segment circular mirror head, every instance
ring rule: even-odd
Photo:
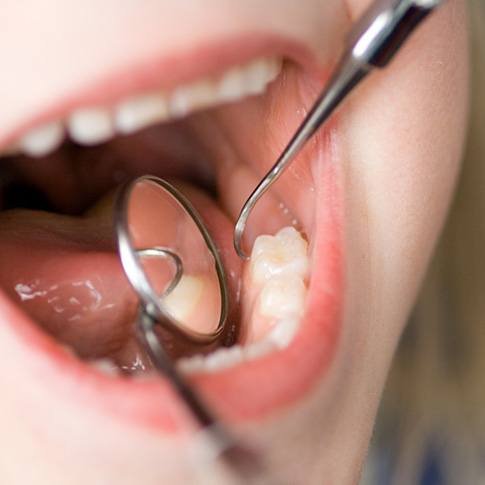
[[[146,176],[137,179],[121,188],[116,204],[116,227],[120,257],[126,276],[137,293],[147,314],[167,329],[186,337],[193,343],[206,344],[214,342],[221,334],[224,328],[228,310],[227,288],[223,266],[216,248],[200,216],[193,206],[174,186],[163,180],[152,176]]]

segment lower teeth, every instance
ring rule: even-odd
[[[177,361],[177,367],[183,374],[206,373],[214,373],[242,363],[258,359],[276,350],[285,348],[290,344],[298,329],[304,306],[307,289],[308,269],[307,243],[299,232],[291,227],[285,227],[275,236],[261,236],[256,240],[251,257],[244,276],[245,290],[242,299],[244,324],[247,328],[242,343],[231,347],[222,347],[207,355],[200,354],[181,358]],[[143,365],[119,366],[110,359],[98,359],[90,362],[91,366],[103,374],[117,376],[122,372],[132,375],[144,374],[147,370]]]
[[[233,366],[243,362],[257,359],[275,350],[287,347],[291,342],[298,328],[303,311],[307,290],[308,266],[308,250],[306,241],[298,231],[292,227],[285,227],[274,236],[262,235],[256,239],[244,279],[245,286],[242,301],[243,326],[245,334],[242,344],[227,348],[221,348],[214,352],[205,356],[201,355],[180,359],[177,364],[180,371],[187,374],[205,372],[216,372]]]

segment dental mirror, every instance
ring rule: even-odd
[[[116,201],[115,212],[115,221],[120,258],[127,278],[138,295],[144,310],[160,327],[190,344],[198,351],[213,350],[215,344],[221,341],[223,335],[228,312],[228,297],[225,273],[216,247],[200,215],[192,205],[171,183],[153,176],[143,176],[129,183],[121,188]]]
[[[169,380],[196,420],[202,427],[214,450],[214,457],[220,457],[246,484],[248,478],[261,473],[260,457],[233,436],[212,412],[198,394],[174,366],[170,354],[173,350],[171,339],[175,334],[196,352],[209,352],[222,343],[229,343],[225,335],[232,331],[226,326],[228,311],[228,293],[225,275],[220,257],[201,217],[188,200],[172,185],[164,180],[151,176],[143,176],[121,187],[115,202],[115,226],[120,257],[124,271],[141,302],[137,322],[138,335],[156,369]],[[157,328],[172,335],[169,339],[157,332]]]

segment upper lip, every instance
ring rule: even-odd
[[[209,42],[189,50],[182,50],[176,53],[152,55],[144,59],[122,63],[114,69],[109,71],[101,64],[94,75],[80,88],[72,88],[66,84],[61,92],[57,92],[55,99],[50,99],[34,112],[28,112],[13,123],[3,123],[0,127],[0,148],[8,145],[30,129],[43,123],[62,118],[77,108],[93,106],[109,106],[125,97],[159,88],[169,90],[178,85],[196,80],[201,77],[219,73],[234,65],[242,64],[258,57],[279,57],[293,60],[307,69],[317,71],[318,67],[314,54],[308,45],[293,39],[272,34],[254,32],[249,35],[241,35]]]
[[[318,352],[306,354],[305,349],[313,343],[298,338],[284,351],[275,353],[254,362],[212,375],[194,376],[194,381],[203,388],[210,401],[216,403],[216,395],[225,394],[226,400],[216,408],[223,417],[232,420],[258,417],[276,406],[292,400],[311,385],[329,361],[337,337],[342,279],[341,269],[340,238],[334,204],[330,204],[321,226],[329,229],[326,235],[317,242],[323,254],[332,251],[332,263],[326,265],[323,276],[335,289],[335,294],[326,294],[319,288],[310,288],[309,302],[304,326]],[[67,87],[57,98],[29,117],[24,118],[0,132],[0,145],[6,144],[37,124],[61,117],[77,107],[109,104],[125,96],[160,86],[169,87],[254,58],[274,55],[292,59],[312,70],[317,70],[314,56],[308,46],[290,39],[268,34],[253,33],[212,43],[170,56],[152,57],[130,65],[122,65],[114,72],[106,72],[101,65],[98,74],[79,90],[71,90]],[[0,344],[9,346],[12,351],[29,356],[23,363],[25,372],[34,377],[41,377],[40,382],[47,388],[53,386],[69,398],[75,385],[76,401],[101,401],[110,413],[121,414],[153,426],[157,425],[166,430],[174,430],[186,425],[186,416],[169,396],[172,392],[167,382],[131,381],[112,379],[86,370],[85,366],[75,358],[65,353],[32,324],[27,317],[5,300],[0,305],[0,313],[7,324],[4,330],[5,338],[0,339]],[[299,358],[300,375],[295,381],[287,377],[287,368],[293,355]],[[337,200],[336,185],[331,176],[325,184]],[[241,402],[241,394],[246,396],[255,388],[267,390]],[[325,322],[314,318],[318,308],[326,308]],[[264,384],[268,379],[278,382],[270,389]],[[77,377],[77,383],[73,384],[73,376]],[[105,396],[99,400],[100,391]]]

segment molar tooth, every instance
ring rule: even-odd
[[[190,357],[182,358],[177,361],[177,369],[186,374],[191,374],[199,372],[216,372],[233,366],[244,361],[247,351],[237,344],[233,346],[228,348],[222,347],[207,355],[197,355]]]
[[[252,62],[244,71],[245,82],[248,91],[252,94],[259,94],[264,91],[265,88],[268,83],[273,80],[278,71],[276,67],[277,63],[273,62],[276,59],[259,59]]]
[[[201,278],[190,275],[183,275],[180,281],[173,291],[163,299],[163,303],[166,310],[173,318],[182,322],[186,322],[193,312],[194,312],[203,292],[204,283]]]
[[[283,318],[276,323],[271,331],[267,337],[267,339],[277,345],[280,349],[285,348],[288,346],[295,334],[298,327],[298,318]]]
[[[275,349],[275,342],[270,339],[265,339],[258,342],[252,343],[243,349],[245,358],[248,361],[255,360],[268,354]]]
[[[56,121],[45,124],[33,129],[21,138],[19,144],[22,151],[26,154],[33,157],[41,157],[46,155],[55,150],[59,146],[63,139],[64,135],[64,130],[61,122]]]
[[[267,60],[268,78],[268,82],[272,81],[278,76],[281,71],[282,67],[282,59],[278,58],[271,58]]]
[[[303,311],[306,292],[305,284],[299,276],[283,276],[285,277],[273,278],[265,283],[261,291],[259,298],[259,311],[262,316],[280,319],[291,317],[299,318]]]
[[[234,67],[226,72],[219,81],[218,86],[218,96],[221,101],[235,101],[243,97],[245,93],[245,82],[243,70],[241,67]]]
[[[205,370],[209,372],[215,372],[232,366],[243,361],[243,349],[239,345],[235,345],[229,348],[221,348],[210,354],[205,358]]]
[[[117,130],[123,134],[130,134],[150,125],[169,119],[168,103],[165,95],[161,93],[153,93],[135,97],[120,103],[115,110],[115,121]]]
[[[98,108],[89,108],[85,109],[79,109],[73,112],[68,119],[68,128],[71,138],[78,143],[85,145],[94,145],[108,140],[114,136],[114,130],[113,121],[111,115],[106,109]]]
[[[292,227],[285,227],[274,236],[263,235],[258,237],[254,244],[251,257],[251,269],[253,280],[260,283],[268,280],[276,276],[285,275],[293,275],[305,278],[308,271],[307,243],[298,232]]]
[[[169,109],[171,114],[175,117],[182,117],[195,110],[209,106],[217,100],[215,86],[208,80],[203,80],[192,84],[179,87],[171,94],[169,101]]]
[[[291,226],[287,226],[279,230],[275,237],[283,243],[290,245],[293,245],[295,249],[306,252],[307,248],[307,243],[301,235],[295,228]]]
[[[177,369],[185,374],[190,374],[203,371],[205,368],[205,359],[203,355],[193,355],[195,356],[180,358],[176,363]]]

